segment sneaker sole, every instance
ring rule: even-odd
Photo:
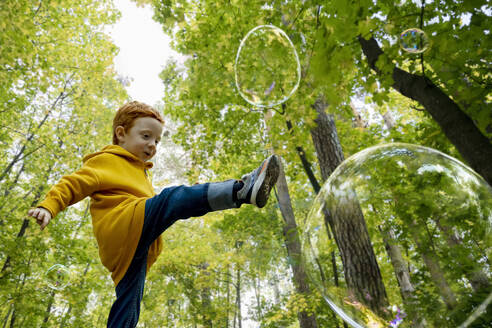
[[[263,165],[257,180],[253,187],[251,199],[251,203],[256,205],[257,207],[261,208],[265,206],[267,202],[272,188],[277,181],[279,175],[279,171],[280,167],[278,158],[276,155],[272,155],[271,157],[267,159]]]

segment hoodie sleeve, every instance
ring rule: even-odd
[[[99,186],[99,181],[97,173],[97,159],[90,159],[77,171],[69,175],[63,176],[58,183],[51,188],[42,202],[37,205],[37,207],[42,207],[46,209],[51,213],[53,218],[67,207],[78,202],[98,190]]]

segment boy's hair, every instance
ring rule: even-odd
[[[164,125],[164,120],[158,111],[152,107],[144,103],[136,101],[132,101],[124,105],[118,109],[114,118],[113,123],[113,144],[118,145],[118,140],[115,131],[116,127],[121,126],[125,129],[125,132],[128,132],[133,125],[135,119],[142,117],[151,117],[156,119]]]

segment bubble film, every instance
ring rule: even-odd
[[[64,265],[60,264],[55,264],[47,270],[45,275],[48,286],[53,289],[57,290],[61,290],[65,288],[68,284],[70,279],[69,271]]]
[[[492,189],[482,178],[461,162],[434,149],[409,144],[393,143],[368,148],[348,158],[331,175],[316,198],[307,219],[300,224],[304,259],[310,282],[321,293],[322,299],[339,317],[353,327],[466,327],[480,327],[491,322],[492,313],[485,310],[491,299],[491,255]]]
[[[401,34],[399,40],[401,49],[408,53],[417,54],[423,53],[428,49],[429,45],[429,40],[425,32],[417,28],[413,28],[405,30]]]
[[[260,25],[249,31],[241,42],[238,50],[235,62],[235,78],[236,86],[240,94],[247,102],[256,107],[271,107],[276,106],[286,101],[296,90],[299,84],[300,78],[300,65],[296,50],[290,39],[284,31],[272,25]]]

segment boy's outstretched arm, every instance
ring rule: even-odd
[[[52,218],[56,217],[59,212],[64,210],[68,206],[72,205],[76,203],[95,192],[99,187],[99,180],[97,176],[96,169],[98,162],[91,159],[85,163],[80,169],[73,173],[62,177],[58,183],[51,187],[43,201],[36,205],[37,207],[29,210],[27,214],[36,219],[42,231],[46,227]]]
[[[28,215],[36,219],[38,224],[40,225],[40,229],[42,230],[47,226],[50,221],[52,217],[51,213],[47,210],[41,207],[36,207],[38,208],[31,209],[28,211]]]

